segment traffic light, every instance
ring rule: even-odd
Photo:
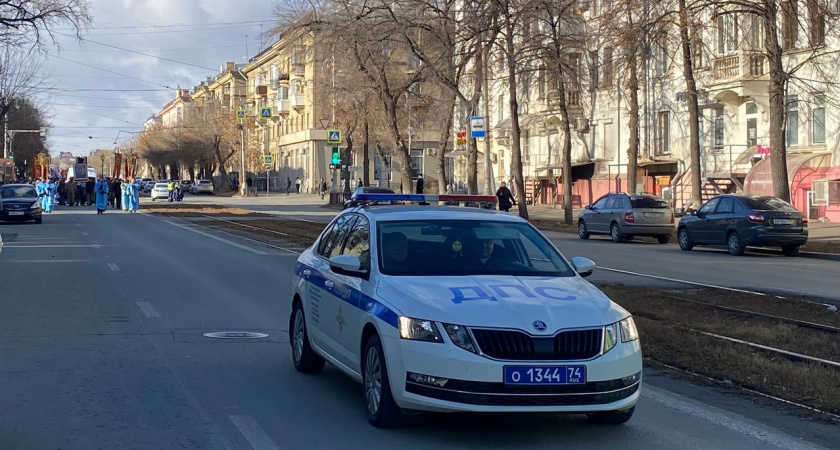
[[[340,153],[338,147],[332,147],[332,162],[330,162],[334,165],[337,165],[341,164],[341,160]]]

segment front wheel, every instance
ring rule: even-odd
[[[579,221],[578,230],[578,234],[580,239],[586,240],[590,238],[590,233],[587,231],[585,222],[583,220]]]
[[[289,331],[293,354],[293,362],[296,370],[303,373],[317,373],[323,370],[325,363],[324,359],[317,355],[311,347],[309,342],[308,335],[303,308],[301,302],[296,302],[294,306],[290,320]]]
[[[678,232],[678,243],[681,250],[685,251],[689,251],[693,249],[694,245],[692,241],[686,228],[681,228]]]
[[[363,366],[363,384],[367,417],[372,425],[382,428],[397,427],[404,424],[405,418],[400,409],[395,403],[390,386],[387,366],[381,341],[378,335],[374,334],[368,340],[365,347]]]
[[[590,413],[587,417],[592,421],[598,423],[610,425],[616,425],[623,424],[630,420],[634,413],[635,405],[629,409],[622,411],[613,411]]]

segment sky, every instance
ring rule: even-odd
[[[76,156],[86,156],[94,150],[115,148],[114,142],[123,143],[143,128],[143,123],[175,97],[177,86],[189,91],[208,76],[215,76],[227,60],[242,64],[269,44],[260,32],[271,29],[273,22],[273,0],[90,0],[93,26],[82,32],[82,43],[74,38],[72,29],[64,24],[56,26],[57,44],[49,48],[44,66],[50,87],[39,96],[39,105],[47,112],[51,124],[47,142],[52,154],[57,155],[64,150]]]

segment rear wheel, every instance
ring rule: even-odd
[[[617,223],[613,222],[611,225],[610,230],[610,235],[613,242],[617,243],[621,242],[624,238],[621,233],[619,227]]]
[[[579,238],[584,240],[589,239],[590,235],[587,231],[585,223],[582,219],[580,222],[579,220],[578,231]]]
[[[616,425],[623,424],[630,420],[633,415],[635,406],[627,410],[621,411],[612,411],[591,413],[586,416],[592,421],[598,423],[610,425]]]
[[[367,417],[371,424],[377,427],[385,428],[402,426],[405,422],[405,418],[401,410],[395,403],[390,386],[386,361],[380,339],[378,335],[374,334],[366,342],[363,364],[363,384]]]
[[[660,244],[668,244],[670,241],[670,236],[668,235],[661,235],[663,236],[658,236],[657,239]]]
[[[681,250],[686,251],[690,251],[693,249],[694,245],[686,228],[681,228],[678,232],[678,243]]]
[[[727,236],[727,245],[729,253],[734,256],[739,256],[744,254],[745,248],[740,240],[740,237],[738,233],[732,230]]]
[[[782,251],[783,254],[788,257],[794,257],[798,255],[800,247],[797,245],[785,245],[781,247]]]
[[[302,303],[298,301],[294,305],[292,314],[290,318],[289,334],[293,352],[293,361],[295,369],[300,372],[307,373],[317,373],[323,370],[325,363],[324,359],[317,355],[311,347],[308,339],[308,335]]]

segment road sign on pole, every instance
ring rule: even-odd
[[[471,116],[470,120],[471,138],[484,138],[486,134],[485,129],[485,120],[484,116]]]
[[[269,119],[273,118],[273,111],[271,107],[261,107],[260,110],[260,118],[263,119]]]
[[[329,126],[331,122],[330,119],[320,119],[320,123],[323,129],[327,129]]]
[[[328,144],[340,144],[342,141],[341,131],[340,130],[332,129],[333,130],[328,130],[328,136],[327,140]]]
[[[245,110],[236,110],[236,119],[240,120],[244,120],[246,116],[246,114]]]
[[[268,166],[274,165],[273,164],[273,159],[272,155],[268,154],[265,154],[264,157],[264,164]]]

